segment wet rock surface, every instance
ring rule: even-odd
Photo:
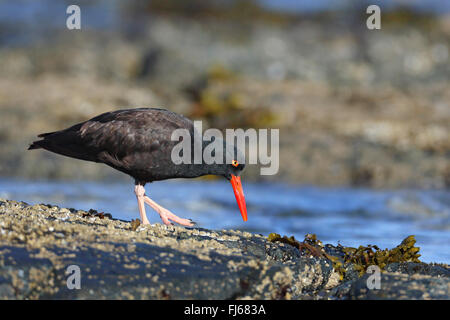
[[[323,257],[313,257],[286,243],[269,242],[264,236],[236,230],[225,230],[217,231],[198,228],[186,228],[156,224],[149,226],[141,226],[125,221],[111,219],[107,214],[62,208],[50,205],[29,205],[25,203],[0,199],[0,299],[7,299],[448,299],[450,295],[449,266],[442,264],[407,263],[389,264],[381,275],[381,289],[369,291],[367,284],[368,275],[341,280],[331,261]],[[67,284],[73,274],[65,272],[70,265],[79,266],[81,276],[80,289],[69,289]],[[326,245],[328,252],[332,251],[332,245]]]

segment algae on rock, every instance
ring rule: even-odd
[[[317,239],[316,234],[307,234],[303,242],[297,241],[294,236],[289,237],[285,236],[281,237],[279,234],[271,233],[268,237],[269,242],[280,242],[288,244],[295,247],[301,251],[307,249],[312,255],[318,255],[317,252],[322,256],[331,261],[335,270],[340,274],[342,280],[349,269],[355,270],[360,277],[364,274],[369,266],[374,265],[378,266],[383,271],[386,266],[392,263],[407,262],[414,262],[419,263],[420,254],[418,254],[420,248],[415,246],[416,241],[414,235],[407,236],[396,248],[380,250],[376,245],[359,246],[358,248],[349,247],[345,247],[339,244],[335,249],[342,254],[334,254],[326,250],[321,241]]]

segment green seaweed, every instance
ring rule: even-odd
[[[392,249],[387,249],[381,250],[376,245],[360,246],[356,249],[351,247],[342,247],[345,254],[344,259],[345,263],[351,263],[359,273],[360,276],[364,274],[368,266],[373,265],[377,265],[382,271],[389,263],[400,262],[420,262],[419,258],[420,256],[419,252],[420,248],[414,246],[416,242],[414,235],[410,235],[403,240],[400,245]]]
[[[335,270],[339,273],[342,281],[350,266],[357,271],[359,276],[363,275],[369,266],[374,265],[378,266],[383,271],[388,264],[398,262],[420,262],[418,253],[420,248],[415,246],[416,241],[414,235],[407,236],[399,245],[394,248],[381,250],[375,245],[360,246],[356,248],[339,245],[337,247],[343,254],[343,256],[335,256],[327,253],[321,241],[317,239],[316,234],[307,234],[302,244],[293,237],[282,236],[282,238],[279,234],[271,233],[268,237],[268,241],[273,242],[282,242],[293,246],[301,250],[309,250],[312,255],[320,251],[320,255],[331,261]]]
[[[270,233],[268,237],[268,240],[271,242],[280,242],[289,244],[295,247],[299,248],[299,243],[295,238],[294,236],[289,237],[289,238],[286,236],[281,237],[279,234],[275,233]]]

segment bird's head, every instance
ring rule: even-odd
[[[227,173],[225,177],[231,182],[233,188],[237,203],[239,207],[243,220],[247,222],[247,212],[245,199],[242,186],[241,179],[240,175],[244,168],[245,168],[245,164],[240,164],[237,160],[233,160],[231,164],[227,164]]]
[[[223,157],[221,163],[213,163],[203,167],[206,171],[205,173],[224,177],[231,182],[233,189],[243,220],[247,222],[247,213],[246,204],[241,181],[241,174],[245,167],[245,158],[235,144],[231,149],[223,139],[219,138],[212,138],[214,142],[223,147],[223,149],[219,157]],[[203,148],[207,148],[211,142],[209,141],[203,141]],[[211,157],[216,157],[215,149],[213,149],[211,153]]]

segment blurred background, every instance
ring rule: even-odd
[[[259,176],[259,166],[248,166],[243,177],[249,212],[249,223],[241,223],[232,190],[227,182],[208,179],[160,182],[148,186],[148,194],[180,216],[188,216],[207,228],[240,228],[265,234],[272,232],[294,235],[301,240],[306,233],[316,233],[321,241],[347,245],[374,244],[391,248],[409,234],[416,234],[425,261],[450,262],[450,85],[450,1],[434,0],[411,1],[255,0],[37,1],[0,1],[0,197],[26,201],[110,212],[115,217],[129,220],[138,216],[130,178],[106,166],[74,160],[42,151],[26,152],[28,145],[39,133],[58,130],[110,110],[132,107],[158,106],[204,121],[204,126],[219,128],[280,128],[280,171],[274,176]],[[81,30],[68,30],[66,9],[71,3],[81,7]],[[372,3],[381,7],[381,30],[368,30],[366,9]],[[149,220],[159,222],[158,216],[152,213]]]

